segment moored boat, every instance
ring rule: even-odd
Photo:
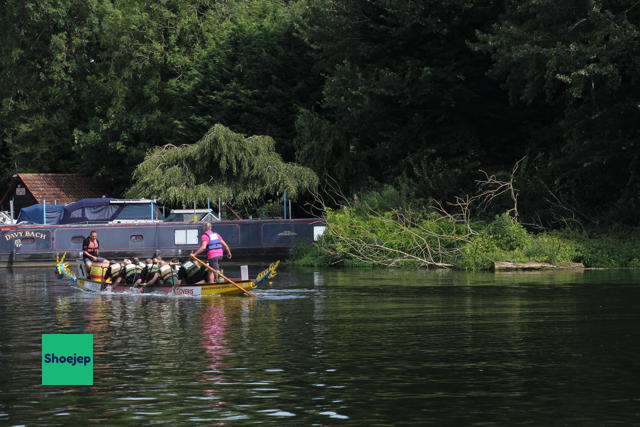
[[[211,214],[211,210],[193,210],[201,216],[196,222],[186,220],[187,213],[171,214],[167,221],[160,220],[154,201],[140,200],[90,199],[76,202],[63,207],[60,221],[52,223],[50,218],[43,223],[32,223],[0,225],[0,267],[49,266],[57,252],[71,252],[82,257],[82,242],[91,231],[96,231],[100,242],[100,254],[106,258],[137,257],[143,258],[155,256],[183,258],[198,248],[204,225],[200,220]],[[321,218],[287,219],[247,219],[218,221],[219,217],[213,222],[214,230],[221,235],[233,251],[234,260],[259,260],[272,261],[289,255],[295,244],[315,242],[325,229],[325,223]],[[50,213],[42,214],[43,207],[38,204],[35,217],[45,218]],[[145,219],[141,219],[145,212],[153,212]]]

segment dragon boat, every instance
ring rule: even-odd
[[[74,288],[93,293],[109,293],[171,295],[183,295],[195,297],[218,296],[241,296],[245,294],[255,296],[250,291],[265,283],[276,276],[279,261],[274,262],[256,276],[256,278],[247,280],[226,278],[223,282],[216,283],[186,284],[173,286],[165,285],[142,287],[127,285],[113,285],[108,278],[104,283],[87,278],[83,262],[79,259],[77,263],[78,274],[76,275],[70,268],[69,263],[65,261],[66,253],[62,256],[56,255],[55,275],[59,279],[66,279]]]

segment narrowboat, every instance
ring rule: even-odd
[[[301,242],[312,243],[324,230],[324,221],[319,218],[294,219],[284,218],[222,220],[210,210],[188,210],[173,212],[166,221],[154,200],[125,200],[103,198],[99,199],[87,199],[59,207],[35,205],[34,209],[36,217],[42,218],[41,224],[31,221],[0,225],[0,267],[17,267],[23,265],[51,265],[57,252],[64,252],[81,257],[83,240],[93,231],[97,232],[100,245],[100,255],[106,258],[141,257],[161,256],[166,257],[186,257],[199,246],[199,240],[204,228],[204,221],[212,221],[214,231],[222,235],[233,252],[233,261],[256,260],[272,261],[289,255],[294,245]]]

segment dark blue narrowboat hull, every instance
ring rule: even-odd
[[[199,247],[199,240],[203,230],[203,223],[182,223],[159,222],[149,223],[41,225],[13,225],[0,227],[0,267],[5,267],[54,262],[56,253],[67,252],[73,257],[81,256],[83,239],[93,230],[97,231],[102,256],[109,258],[162,256],[167,257],[184,257]],[[287,256],[296,243],[312,243],[324,229],[324,221],[320,219],[268,219],[264,220],[247,220],[214,222],[214,231],[220,233],[230,247],[236,260],[255,260],[266,261]]]

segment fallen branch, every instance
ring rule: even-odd
[[[543,270],[566,269],[583,269],[586,267],[581,263],[563,263],[553,264],[545,262],[540,262],[530,261],[528,262],[494,262],[490,268],[494,271],[505,271],[528,270]]]

